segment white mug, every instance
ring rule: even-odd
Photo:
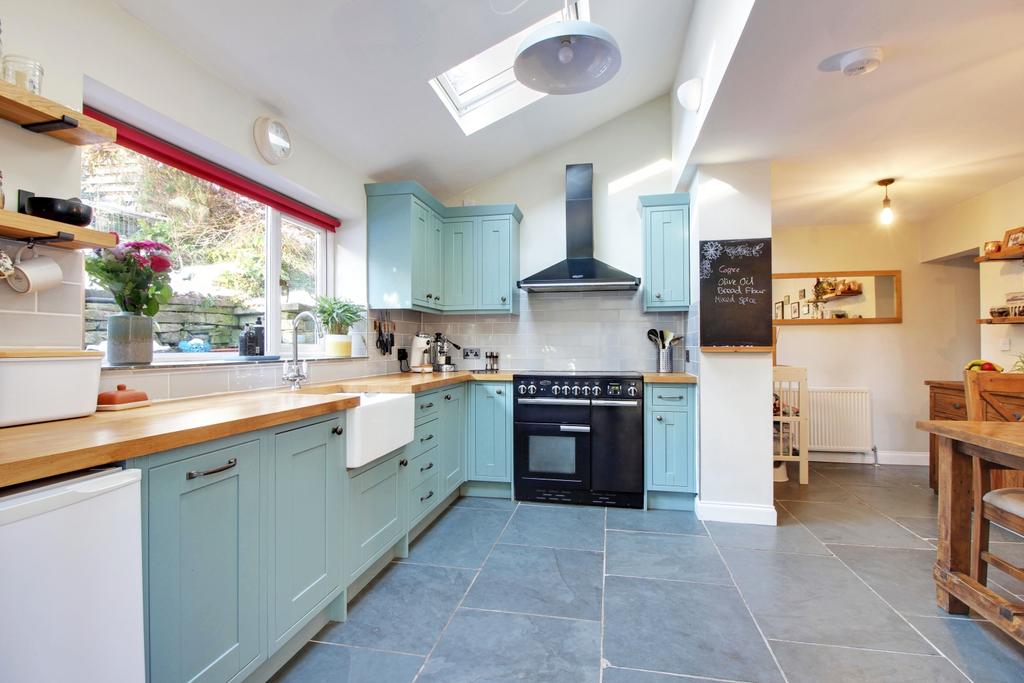
[[[19,250],[14,263],[14,271],[5,279],[16,292],[24,294],[46,290],[60,285],[63,280],[63,273],[58,263],[50,257],[38,255],[34,250],[26,246]],[[22,261],[22,255],[26,248],[30,250],[34,258]]]

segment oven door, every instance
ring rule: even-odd
[[[516,487],[528,489],[557,489],[590,490],[591,467],[590,459],[591,445],[590,425],[585,424],[560,424],[515,422],[514,467]]]

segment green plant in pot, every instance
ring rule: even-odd
[[[111,294],[122,312],[109,315],[107,322],[107,362],[112,365],[151,364],[153,353],[153,318],[164,304],[168,303],[174,293],[170,285],[170,275],[173,265],[169,257],[171,249],[162,243],[147,240],[130,242],[107,249],[97,249],[85,262],[86,273]]]
[[[364,319],[366,310],[364,306],[335,297],[317,297],[314,308],[314,312],[325,329],[325,351],[328,356],[337,357],[350,357],[352,353],[352,341],[350,333],[350,327]]]

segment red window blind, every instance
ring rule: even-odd
[[[116,128],[118,144],[161,162],[265,204],[283,213],[323,229],[333,231],[341,225],[340,220],[308,205],[298,201],[177,146],[155,137],[131,125],[89,107],[84,107],[84,113]]]

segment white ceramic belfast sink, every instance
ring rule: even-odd
[[[415,394],[377,393],[361,393],[359,406],[346,411],[346,455],[348,468],[361,467],[413,441],[414,421]]]

